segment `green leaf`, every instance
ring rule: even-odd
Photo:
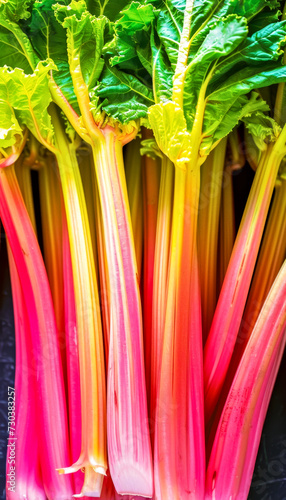
[[[272,10],[278,10],[280,7],[280,2],[276,0],[237,0],[234,2],[232,2],[232,12],[240,16],[243,16],[251,19],[265,8],[268,8]]]
[[[152,74],[154,94],[155,102],[158,102],[160,100],[171,100],[172,94],[173,80],[172,82],[173,74],[163,47],[159,40],[159,46],[157,46],[155,40],[154,32],[152,29],[151,38],[152,64]]]
[[[112,41],[105,46],[104,52],[111,55],[114,54],[110,59],[108,63],[112,66],[117,64],[124,63],[129,60],[133,60],[137,53],[137,49],[138,41],[136,37],[137,32],[148,31],[154,18],[154,8],[149,4],[143,5],[138,2],[132,2],[126,9],[122,11],[123,16],[114,24],[114,37]]]
[[[243,122],[244,122],[247,129],[251,134],[256,146],[262,151],[266,149],[266,144],[270,142],[275,142],[280,134],[281,128],[272,118],[260,112],[258,112],[247,116],[243,118]]]
[[[116,34],[120,34],[120,32],[124,31],[126,35],[132,36],[138,31],[145,30],[145,31],[149,29],[151,23],[154,19],[155,14],[154,7],[149,4],[142,4],[138,2],[132,2],[128,7],[121,12],[122,16],[119,20],[115,23],[114,28]]]
[[[110,0],[87,0],[87,10],[93,15],[97,17],[102,15],[106,16],[109,20],[113,22],[117,20],[120,15],[120,13],[125,6],[129,3],[129,0],[116,0],[118,1]]]
[[[199,63],[204,63],[206,60],[208,63],[227,55],[234,51],[242,42],[246,37],[248,32],[246,18],[242,17],[238,17],[235,15],[230,15],[219,20],[214,24],[205,38],[196,55],[191,63],[192,66]]]
[[[134,76],[120,71],[115,68],[107,66],[104,70],[100,84],[96,90],[96,94],[102,98],[106,98],[103,104],[102,109],[110,116],[124,124],[131,120],[147,117],[147,113],[148,107],[154,103],[152,92],[140,81]]]
[[[236,96],[242,95],[247,93],[254,89],[257,89],[277,83],[286,81],[286,66],[280,66],[276,63],[263,64],[264,70],[259,72],[256,67],[246,67],[235,73],[231,76],[216,90],[210,93],[208,97],[208,101],[227,101]]]
[[[167,54],[172,68],[175,70],[177,62],[178,53],[180,40],[183,24],[183,13],[180,9],[176,9],[174,4],[168,0],[164,0],[162,3],[162,9],[159,10],[159,13],[156,26],[156,30],[158,35]]]
[[[250,66],[257,66],[262,64],[266,61],[276,61],[282,56],[283,52],[282,48],[286,42],[286,21],[274,23],[267,26],[246,39],[242,45],[229,57],[221,62],[217,68],[212,80],[212,84],[219,79],[225,80],[227,73],[233,73],[235,66],[239,64],[244,63]]]
[[[268,10],[264,10],[261,12],[252,19],[249,24],[249,35],[251,35],[256,32],[264,28],[270,24],[277,22],[280,19],[281,15],[281,11],[279,10],[274,11],[276,12],[271,12]]]
[[[31,18],[25,28],[31,41],[35,51],[42,60],[49,57],[55,61],[62,61],[67,60],[66,37],[65,31],[56,19],[53,10],[54,0],[36,0],[33,4],[33,8],[31,14]]]
[[[16,23],[9,20],[1,11],[0,16],[0,42],[1,46],[0,59],[0,66],[7,65],[11,67],[18,67],[23,69],[27,73],[32,73],[38,61],[35,55],[34,51],[28,38]]]
[[[163,155],[154,138],[149,138],[151,139],[145,139],[141,141],[141,144],[140,153],[142,156],[145,155],[150,157],[155,160],[159,157],[159,158],[163,158]]]
[[[40,142],[43,140],[52,145],[53,135],[53,130],[50,117],[48,113],[47,109],[51,101],[51,96],[49,91],[47,74],[51,69],[55,69],[55,64],[51,61],[39,62],[34,73],[27,75],[22,70],[17,68],[11,71],[8,67],[0,68],[0,94],[8,105],[14,110],[17,119],[21,126],[26,126]]]
[[[192,17],[191,36],[200,31],[201,27],[209,21],[217,10],[222,6],[223,0],[195,0],[194,4]]]
[[[201,155],[207,155],[215,144],[224,137],[228,135],[239,122],[244,118],[250,116],[255,112],[259,111],[261,112],[269,110],[269,106],[261,98],[258,93],[252,91],[250,98],[244,96],[240,96],[236,99],[232,99],[229,101],[216,102],[214,103],[208,102],[205,109],[203,129],[202,139],[201,148],[200,146]]]
[[[0,12],[3,17],[12,21],[16,23],[17,22],[22,19],[29,19],[30,15],[29,9],[31,5],[33,0],[0,0]]]
[[[55,17],[53,9],[54,0],[38,0],[34,2],[30,21],[26,28],[35,51],[39,56],[43,60],[50,57],[56,64],[58,71],[52,73],[57,84],[70,104],[77,113],[79,113],[79,109],[76,97],[74,91],[68,61],[67,49],[66,32],[64,28],[60,24]]]
[[[150,34],[144,33],[140,33],[140,35],[136,37],[140,39],[140,43],[138,47],[137,48],[137,53],[138,59],[139,59],[142,66],[151,77],[152,75],[152,59],[150,43]]]
[[[193,20],[191,32],[192,42],[190,52],[190,59],[195,55],[210,29],[218,20],[231,14],[244,17],[249,20],[252,19],[264,9],[268,7],[276,9],[278,4],[277,4],[276,0],[261,0],[219,0],[215,1],[209,0],[195,0],[193,15]]]
[[[8,89],[2,86],[0,87],[3,92],[3,95],[1,91],[0,106],[1,119],[0,130],[0,147],[5,148],[10,147],[16,143],[17,134],[22,136],[22,129],[19,124],[14,112],[8,103],[7,94]]]
[[[69,63],[71,70],[79,64],[82,75],[85,82],[90,90],[95,86],[103,68],[104,62],[102,55],[102,51],[104,43],[104,30],[108,20],[104,17],[97,18],[91,15],[86,9],[86,3],[82,0],[72,0],[68,7],[57,4],[54,7],[57,20],[61,23],[63,27],[67,29],[67,44]]]
[[[186,121],[182,109],[170,100],[169,102],[159,103],[150,107],[148,112],[149,122],[153,131],[157,143],[162,152],[174,163],[178,166],[187,162],[190,155],[190,135],[187,129]]]
[[[202,85],[205,80],[213,62],[224,56],[226,56],[235,50],[244,40],[247,35],[247,26],[245,18],[240,18],[235,15],[229,15],[228,17],[221,19],[214,24],[208,33],[197,53],[189,65],[186,73],[184,89],[184,104],[185,114],[187,121],[188,130],[191,130],[195,117],[197,99]]]

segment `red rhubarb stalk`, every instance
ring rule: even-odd
[[[63,463],[69,463],[69,454],[67,420],[62,370],[53,305],[46,272],[37,240],[23,201],[16,177],[13,165],[5,167],[2,161],[0,172],[0,214],[16,265],[24,294],[30,325],[37,374],[38,410],[38,423],[40,427],[40,451],[43,480],[46,492],[49,497],[58,500],[71,497],[73,493],[70,477],[59,477],[55,469]],[[7,159],[3,161],[8,163]]]
[[[235,498],[246,499],[248,494],[263,424],[269,400],[270,390],[273,384],[273,376],[277,371],[277,359],[281,359],[281,351],[285,345],[286,337],[285,333],[286,321],[286,260],[283,265],[268,295],[245,350],[234,379],[223,410],[216,434],[207,470],[206,491],[206,498],[212,500],[224,498]]]
[[[233,351],[249,288],[261,240],[266,219],[280,163],[285,153],[285,146],[286,126],[274,145],[270,144],[262,155],[252,186],[244,212],[230,261],[218,301],[211,328],[205,347],[204,356],[205,402],[205,412],[206,420],[210,419],[219,397],[225,378]]]
[[[40,429],[37,423],[37,385],[35,360],[32,354],[33,350],[29,320],[23,293],[18,273],[11,250],[8,244],[8,253],[13,302],[15,333],[16,355],[15,391],[8,390],[8,401],[10,410],[15,406],[15,424],[11,422],[9,429],[6,474],[7,472],[6,495],[7,500],[19,500],[26,498],[33,500],[46,500],[46,494],[44,489],[40,467],[40,451],[39,447]],[[9,482],[12,470],[16,471],[15,485]],[[10,450],[14,451],[13,455]]]

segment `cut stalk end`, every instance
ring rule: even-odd
[[[111,471],[111,476],[113,481],[116,488],[117,493],[121,495],[134,495],[149,498],[153,498],[152,479],[152,474],[151,470],[143,470],[138,463],[138,467],[132,466],[125,461],[121,465],[117,464],[116,471]]]

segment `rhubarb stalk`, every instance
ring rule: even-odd
[[[11,446],[15,445],[15,459],[7,452],[7,479],[14,467],[16,471],[16,485],[13,489],[7,482],[6,493],[7,500],[27,498],[31,500],[46,500],[46,494],[43,485],[40,463],[40,451],[39,447],[40,431],[37,421],[37,390],[35,360],[32,354],[33,350],[29,320],[21,284],[11,249],[8,244],[8,253],[13,302],[15,331],[16,357],[15,388],[15,393],[8,394],[8,401],[15,399],[15,425],[11,424],[8,442],[8,451]]]
[[[40,454],[44,486],[49,498],[60,499],[71,497],[73,492],[70,477],[59,477],[55,470],[62,463],[69,463],[68,433],[63,378],[52,299],[45,268],[35,234],[25,207],[16,177],[13,165],[5,167],[2,161],[0,172],[0,214],[17,268],[22,287],[25,291],[24,295],[30,324],[37,376],[37,391],[39,395]]]
[[[218,400],[231,358],[244,308],[259,248],[278,169],[285,152],[286,127],[285,126],[275,144],[270,144],[262,155],[252,186],[245,209],[223,285],[221,291],[207,342],[204,351],[205,404],[205,410],[206,420],[210,418]]]
[[[234,379],[224,407],[216,434],[207,470],[206,499],[219,499],[223,497],[246,499],[248,494],[263,423],[266,413],[269,400],[269,390],[273,384],[273,375],[278,371],[278,366],[274,364],[281,358],[282,350],[285,345],[286,307],[286,260],[283,265],[268,295],[245,350]]]
[[[220,214],[223,173],[225,160],[226,144],[226,138],[224,138],[212,152],[203,165],[201,169],[201,188],[198,221],[198,247],[200,278],[201,295],[202,301],[202,318],[203,338],[206,339],[209,331],[217,300],[217,266],[218,244],[219,212]]]
[[[166,312],[166,294],[168,279],[168,271],[170,244],[172,213],[174,178],[174,166],[164,154],[161,161],[160,189],[159,195],[155,250],[154,263],[154,276],[153,295],[152,318],[151,380],[150,406],[151,426],[151,433],[152,441],[154,441],[154,424],[156,416],[156,411],[157,393],[159,381],[162,353],[164,334],[164,324]]]

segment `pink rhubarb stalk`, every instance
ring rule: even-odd
[[[81,450],[81,404],[79,359],[75,300],[71,258],[66,218],[64,211],[64,207],[62,205],[62,246],[63,275],[64,295],[65,334],[66,340],[67,378],[68,396],[68,410],[69,434],[72,463],[76,462]],[[79,494],[83,488],[84,476],[82,472],[78,471],[73,476],[76,494]]]
[[[10,410],[15,402],[15,420],[9,428],[6,475],[7,473],[6,494],[7,500],[21,500],[25,498],[32,500],[46,500],[46,495],[43,484],[40,466],[40,452],[39,448],[40,430],[37,424],[37,384],[35,362],[32,352],[33,348],[29,321],[24,296],[12,252],[8,244],[8,251],[9,265],[12,289],[15,330],[16,358],[15,383],[15,392],[8,391],[8,401]],[[12,470],[16,470],[16,479],[14,488],[9,483],[10,475]],[[15,450],[15,454],[10,453],[10,449]]]
[[[108,277],[110,296],[110,338],[108,368],[108,404],[107,419],[109,461],[111,476],[119,494],[141,494],[145,496],[152,496],[152,468],[150,442],[147,415],[147,407],[143,353],[142,321],[138,280],[136,272],[136,261],[123,163],[122,144],[108,127],[101,132],[102,138],[93,147],[102,213],[105,247],[108,265]]]
[[[52,299],[45,268],[33,228],[26,210],[16,177],[14,167],[10,163],[17,154],[13,153],[10,158],[3,159],[0,170],[0,214],[16,265],[24,295],[30,326],[37,377],[38,409],[39,445],[44,486],[48,496],[56,500],[71,498],[73,491],[70,477],[59,477],[55,469],[63,463],[69,463],[69,453],[67,419],[62,369]]]
[[[247,499],[263,424],[275,375],[278,369],[277,360],[281,359],[282,350],[285,346],[286,336],[286,260],[283,265],[268,295],[254,328],[236,373],[221,416],[215,438],[207,470],[206,489],[206,499],[213,500],[220,500],[226,498],[232,498]]]
[[[265,299],[278,273],[282,264],[286,249],[286,180],[280,179],[277,183],[274,196],[261,246],[259,255],[256,267],[241,325],[237,341],[237,345],[241,355],[253,328]]]
[[[205,407],[206,422],[210,419],[219,397],[226,375],[236,340],[259,248],[279,165],[285,153],[285,144],[286,128],[285,126],[275,144],[270,144],[262,155],[252,186],[244,212],[230,261],[218,301],[211,328],[204,350]]]

